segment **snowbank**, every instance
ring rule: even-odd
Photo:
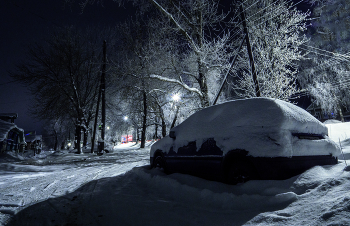
[[[192,115],[182,123],[171,130],[175,132],[176,139],[174,140],[168,137],[164,138],[155,145],[150,152],[154,152],[156,147],[167,152],[173,144],[175,150],[186,145],[191,141],[196,141],[198,151],[203,141],[209,138],[214,138],[218,147],[225,153],[234,149],[243,149],[248,151],[250,155],[258,157],[296,156],[311,155],[327,155],[332,154],[337,157],[340,152],[339,147],[333,142],[327,139],[314,141],[306,140],[300,140],[292,135],[292,133],[309,133],[313,134],[328,135],[328,128],[310,114],[304,110],[292,104],[280,100],[268,98],[250,98],[252,99],[237,100],[206,108]]]
[[[324,122],[326,127],[328,128],[329,137],[334,141],[339,144],[339,140],[342,141],[347,139],[350,138],[350,122],[345,122],[343,123],[339,121],[335,120],[329,121],[331,120],[326,120],[328,121]]]

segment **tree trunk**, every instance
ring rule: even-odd
[[[56,131],[54,130],[55,139],[54,150],[57,151],[58,145],[58,136]]]
[[[170,129],[172,129],[175,125],[177,118],[179,110],[179,107],[177,107],[177,109],[172,123]]]
[[[147,119],[147,96],[145,91],[143,91],[143,110],[142,125],[141,142],[140,148],[145,148],[146,135]]]
[[[161,120],[162,118],[162,137],[165,137],[166,135],[166,124],[164,119],[162,116]]]
[[[83,136],[84,134],[83,139],[83,146],[86,147],[87,146],[88,136],[88,130],[85,128],[83,128]]]
[[[137,126],[136,131],[137,129],[137,134],[136,135],[137,139],[136,143],[138,143],[140,140],[139,132],[139,128]]]
[[[82,151],[80,143],[81,143],[81,126],[79,122],[76,126],[76,143],[75,148],[77,149],[77,153],[80,154],[82,154]]]
[[[201,101],[201,106],[202,108],[209,107],[210,105],[209,101],[208,90],[207,81],[205,73],[205,68],[206,68],[202,61],[202,56],[197,54],[197,58],[199,82],[200,90],[202,94]],[[203,17],[202,8],[199,8],[197,12],[197,24],[198,24],[196,36],[197,41],[197,45],[199,49],[202,49],[203,45]],[[198,6],[199,5],[203,6],[204,2],[198,2]]]
[[[158,136],[158,125],[156,120],[155,127],[155,131],[154,140],[157,140]]]
[[[342,122],[344,122],[344,119],[342,109],[340,105],[338,103],[338,109],[341,121]]]

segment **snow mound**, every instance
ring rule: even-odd
[[[0,163],[13,162],[23,160],[23,157],[20,155],[14,152],[2,152],[4,153],[0,153]]]
[[[319,225],[349,225],[350,219],[350,196],[349,192],[350,184],[350,173],[343,171],[344,164],[339,164],[331,167],[323,166],[314,167],[303,174],[296,180],[291,188],[294,192],[298,193],[297,199],[286,208],[277,211],[261,213],[246,223],[246,225],[258,225],[262,224],[267,225],[289,225],[293,226],[306,225],[318,226]]]
[[[333,119],[329,119],[331,120],[326,120],[326,121],[322,123],[326,124],[334,124],[343,123],[341,121]]]
[[[340,149],[331,141],[326,139],[314,141],[299,140],[291,134],[294,133],[304,133],[328,135],[328,128],[306,111],[290,103],[276,99],[266,98],[253,98],[249,99],[236,100],[213,106],[204,109],[192,115],[182,123],[171,130],[175,132],[176,139],[164,138],[154,145],[157,148],[164,151],[169,151],[169,147],[173,145],[175,150],[186,145],[192,141],[196,141],[198,151],[202,142],[209,138],[214,138],[218,147],[222,150],[224,154],[234,149],[242,149],[248,151],[250,155],[257,157],[297,156],[310,155],[325,155],[332,154],[337,157],[340,153]],[[155,148],[150,150],[154,152]]]
[[[350,170],[350,165],[348,165],[344,168],[344,172],[345,171],[349,172]]]
[[[334,142],[339,143],[339,139],[341,141],[346,140],[350,138],[350,122],[339,122],[341,123],[329,124],[324,124],[327,126],[329,134],[330,140],[331,138]]]

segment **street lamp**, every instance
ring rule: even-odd
[[[179,106],[175,104],[174,105],[174,106],[176,110],[175,115],[173,121],[171,125],[171,127],[172,129],[175,125],[178,115],[180,106]],[[179,102],[181,99],[181,97],[179,93],[176,93],[172,95],[172,98],[174,102]]]
[[[172,95],[172,97],[173,101],[177,102],[181,100],[181,97],[179,93],[176,93]]]
[[[124,116],[124,121],[127,121],[128,120],[128,116]]]

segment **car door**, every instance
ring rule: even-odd
[[[216,141],[212,137],[207,139],[203,139],[204,142],[200,143],[200,147],[197,152],[197,145],[196,141],[189,142],[188,144],[182,147],[178,148],[176,153],[172,148],[169,152],[167,156],[167,165],[170,170],[174,172],[178,172],[183,173],[190,174],[201,177],[211,179],[211,178],[215,179],[216,176],[220,174],[223,155],[222,150],[216,145]]]

